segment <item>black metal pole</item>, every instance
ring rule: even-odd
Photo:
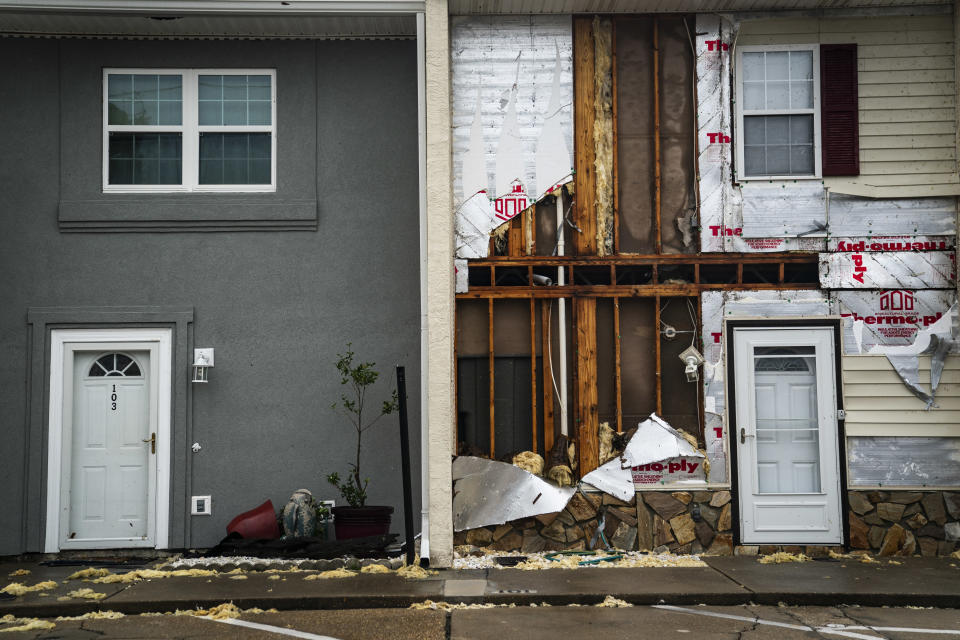
[[[396,366],[401,448],[401,459],[403,488],[406,559],[407,565],[413,565],[415,558],[414,528],[412,507],[411,470],[408,421],[407,410],[407,400],[405,380],[405,371],[404,366]]]

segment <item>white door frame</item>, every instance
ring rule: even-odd
[[[835,515],[837,522],[827,530],[815,529],[801,534],[804,539],[796,539],[797,531],[756,531],[746,525],[753,520],[747,513],[748,497],[757,494],[757,475],[753,473],[746,479],[741,471],[744,444],[733,441],[732,446],[737,452],[736,470],[741,542],[745,544],[843,544],[845,535],[840,440],[842,434],[837,416],[839,402],[836,363],[840,347],[835,341],[836,327],[831,324],[812,324],[808,326],[780,325],[773,322],[763,325],[734,325],[730,330],[732,351],[735,355],[735,367],[729,383],[737,390],[735,394],[736,430],[731,430],[730,439],[739,440],[743,431],[747,440],[746,446],[756,446],[755,407],[751,397],[744,397],[741,386],[752,391],[754,387],[754,371],[750,354],[753,346],[821,346],[827,353],[817,352],[816,380],[818,403],[817,411],[820,424],[833,423],[835,427],[832,439],[819,437],[821,494],[826,515]],[[787,332],[796,332],[796,337],[790,336],[789,345],[784,343],[783,336]],[[736,332],[743,332],[744,342],[737,344]],[[783,506],[789,506],[791,494],[784,494]],[[797,506],[815,506],[816,501],[808,501]]]
[[[155,549],[167,549],[169,532],[171,420],[172,378],[172,330],[163,328],[117,328],[113,329],[59,329],[51,331],[50,356],[49,402],[45,545],[45,553],[60,552],[61,500],[61,467],[65,455],[70,456],[70,451],[64,452],[64,401],[72,397],[73,371],[73,359],[74,345],[94,343],[116,343],[126,349],[136,348],[136,343],[156,354],[156,366],[151,361],[151,369],[157,374],[151,385],[156,391],[156,411],[157,443],[154,511],[148,515],[154,521]],[[86,548],[120,547],[114,540],[103,545],[89,544]]]

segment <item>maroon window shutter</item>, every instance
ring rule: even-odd
[[[821,143],[823,176],[840,176],[859,175],[858,94],[857,44],[824,44],[820,46],[821,94]]]

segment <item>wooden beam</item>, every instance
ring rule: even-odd
[[[656,411],[657,415],[662,417],[662,376],[661,353],[660,326],[661,322],[660,301],[660,296],[656,295],[654,300],[655,304],[654,323],[655,361]]]
[[[553,447],[554,435],[554,422],[553,375],[551,369],[552,365],[550,355],[552,348],[550,344],[551,336],[550,326],[551,322],[551,302],[546,300],[540,300],[541,312],[541,357],[543,376],[543,390],[544,412],[543,428],[544,432],[544,453],[548,453]]]
[[[574,105],[575,187],[576,214],[574,218],[580,230],[575,236],[575,248],[578,255],[597,253],[596,191],[594,126],[595,80],[595,68],[594,39],[592,28],[592,17],[578,16],[574,18]]]
[[[494,301],[492,297],[488,302],[488,365],[489,387],[489,454],[491,459],[496,459],[495,454],[495,393],[494,370]]]
[[[599,457],[597,363],[596,299],[590,298],[574,298],[576,325],[577,382],[575,386],[579,400],[577,416],[577,430],[579,473],[581,477],[597,467]]]
[[[457,294],[456,299],[472,299],[495,298],[499,299],[556,298],[567,298],[575,296],[592,297],[621,297],[686,296],[694,296],[703,291],[726,291],[730,290],[745,291],[816,290],[820,289],[818,284],[810,283],[801,285],[753,284],[736,285],[728,284],[706,285],[619,285],[615,286],[597,285],[587,285],[556,287],[507,286],[499,287],[473,287],[468,292]]]
[[[538,453],[538,413],[537,390],[536,344],[536,326],[535,299],[531,297],[529,303],[530,336],[531,366],[531,392],[532,414],[531,418],[532,442],[532,452]]]
[[[613,298],[614,308],[615,372],[616,425],[617,432],[623,432],[622,392],[621,342],[620,323],[620,302],[618,297]]]
[[[512,257],[519,257],[525,255],[524,228],[523,223],[524,219],[524,215],[520,215],[511,220],[509,224],[508,239],[508,255]]]
[[[802,264],[817,264],[819,254],[806,252],[784,253],[718,253],[680,254],[634,254],[602,257],[594,256],[535,256],[527,258],[514,258],[506,256],[491,256],[486,258],[469,260],[470,268],[485,266],[526,266],[531,264],[537,266],[551,266],[555,268],[561,265],[579,266],[588,265],[594,266],[611,264],[620,265],[687,264],[721,265],[752,264],[775,264],[779,263]]]

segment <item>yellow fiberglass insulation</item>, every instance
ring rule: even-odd
[[[547,474],[547,477],[559,486],[573,486],[574,483],[572,470],[567,465],[555,465],[550,468]]]
[[[525,470],[532,474],[540,476],[543,472],[544,464],[544,459],[539,455],[531,451],[524,451],[515,455],[512,460],[513,465]]]
[[[122,583],[126,584],[148,579],[160,579],[174,577],[204,577],[218,575],[216,571],[201,569],[183,569],[171,571],[163,571],[151,569],[141,569],[122,574],[112,574],[93,579],[92,582],[104,584],[117,583]]]
[[[596,607],[615,608],[622,608],[633,607],[634,605],[621,599],[616,598],[608,594],[602,602],[595,605]]]
[[[597,222],[597,254],[602,257],[613,253],[614,218],[613,211],[613,127],[612,104],[612,24],[609,19],[596,16],[593,22],[594,50],[594,86],[595,90],[593,135],[595,150],[596,210]]]
[[[32,572],[27,569],[18,569],[8,574],[9,577],[20,577],[28,575]]]
[[[15,620],[19,626],[0,628],[0,633],[7,632],[17,632],[43,630],[47,630],[55,628],[56,625],[52,622],[33,618],[19,618]]]
[[[610,426],[608,422],[602,422],[599,428],[599,451],[598,466],[602,465],[617,456],[614,450],[613,440],[616,433]]]
[[[67,596],[71,598],[79,598],[97,600],[103,599],[108,594],[94,591],[90,588],[81,588],[68,592]]]
[[[80,580],[97,578],[106,576],[112,574],[109,570],[102,568],[95,568],[89,567],[75,572],[66,578],[69,580]]]
[[[305,577],[304,580],[308,581],[326,579],[346,578],[355,577],[358,573],[342,568],[332,570],[324,571],[317,574],[312,574]]]
[[[106,611],[100,611],[90,612],[76,616],[60,616],[55,619],[57,621],[73,621],[80,620],[103,619],[119,619],[125,617],[125,614],[115,611],[110,610]]]
[[[9,584],[1,589],[0,592],[15,596],[21,596],[29,592],[42,591],[53,589],[57,587],[57,583],[54,581],[44,581],[31,586],[27,586],[21,583],[14,582]]]
[[[377,564],[371,564],[361,568],[361,573],[372,574],[382,574],[391,573],[391,569],[383,565]]]
[[[437,575],[438,572],[424,569],[415,563],[414,565],[406,565],[397,570],[397,575],[407,579],[424,579],[429,577],[432,575]]]
[[[799,563],[810,561],[811,558],[802,553],[798,554],[794,554],[785,552],[778,552],[764,556],[759,559],[759,562],[764,564]]]

